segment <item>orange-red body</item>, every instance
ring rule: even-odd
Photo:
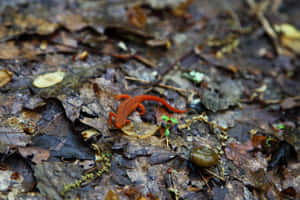
[[[187,111],[185,110],[179,110],[175,108],[170,105],[163,99],[162,98],[150,95],[140,95],[132,97],[129,97],[131,96],[124,94],[120,94],[122,95],[117,95],[117,99],[121,100],[125,99],[120,105],[116,114],[112,112],[109,113],[109,118],[108,120],[109,124],[113,124],[112,117],[116,118],[114,124],[117,128],[121,128],[127,124],[131,122],[127,118],[128,116],[138,108],[140,109],[140,115],[142,115],[145,113],[145,109],[142,103],[142,102],[147,100],[150,101],[156,101],[161,103],[165,106],[170,110],[174,112],[181,113],[183,113]]]

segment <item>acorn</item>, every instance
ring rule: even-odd
[[[202,146],[198,147],[194,147],[190,155],[190,159],[193,164],[199,167],[210,167],[218,164],[218,157],[217,153],[213,150],[205,146]]]

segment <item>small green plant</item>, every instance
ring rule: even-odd
[[[161,118],[165,121],[165,124],[166,122],[164,129],[165,127],[165,132],[164,136],[166,137],[167,145],[168,147],[168,137],[170,134],[170,130],[169,130],[172,125],[173,127],[173,125],[178,123],[178,120],[175,118],[169,118],[168,116],[164,115],[163,114]]]
[[[281,124],[275,124],[275,127],[281,130],[285,128],[285,126]]]
[[[271,147],[270,141],[273,139],[271,137],[267,137],[266,141],[266,145],[267,147]]]

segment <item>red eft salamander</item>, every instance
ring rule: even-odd
[[[116,114],[112,112],[109,113],[108,123],[113,125],[112,117],[116,118],[114,124],[117,128],[121,128],[131,122],[126,118],[139,107],[140,111],[139,114],[142,115],[146,112],[145,107],[141,103],[146,100],[151,101],[156,101],[161,103],[165,106],[170,110],[174,112],[181,113],[183,113],[187,111],[185,110],[179,110],[175,108],[170,105],[163,99],[159,97],[150,95],[140,95],[132,97],[126,94],[120,94],[122,95],[117,95],[117,99],[120,100],[125,99],[120,105]]]

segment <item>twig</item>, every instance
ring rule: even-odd
[[[181,61],[192,53],[193,53],[194,50],[193,49],[189,51],[185,54],[179,58],[175,60],[175,63],[174,61],[171,65],[170,64],[167,68],[160,76],[160,78],[153,83],[152,84],[151,82],[152,86],[159,85],[165,75],[168,73]]]
[[[185,93],[192,92],[194,91],[183,89],[182,89],[175,87],[167,85],[161,84],[157,84],[156,86],[169,89],[176,91],[180,93]],[[126,81],[127,80],[136,81],[147,84],[151,84],[151,82],[140,79],[135,78],[133,77],[125,76]]]
[[[282,50],[278,41],[278,38],[276,33],[273,29],[271,25],[267,19],[265,18],[264,13],[270,2],[269,0],[266,0],[259,4],[259,5],[253,0],[246,0],[250,8],[255,14],[258,20],[259,20],[263,27],[265,31],[272,41],[274,47],[277,54],[277,55],[281,55],[282,54]]]
[[[220,176],[208,169],[205,169],[206,172],[218,178],[223,181],[225,181],[225,179],[224,178]]]
[[[106,55],[119,59],[125,60],[130,59],[134,59],[152,68],[156,67],[155,63],[154,63],[148,59],[138,54],[128,54],[130,53],[122,54],[113,53],[102,51],[100,51],[96,49],[84,46],[81,46],[82,49],[92,54],[99,55]],[[65,44],[59,42],[51,41],[52,44],[62,45],[63,46],[77,51],[81,49],[80,48],[76,46]]]

